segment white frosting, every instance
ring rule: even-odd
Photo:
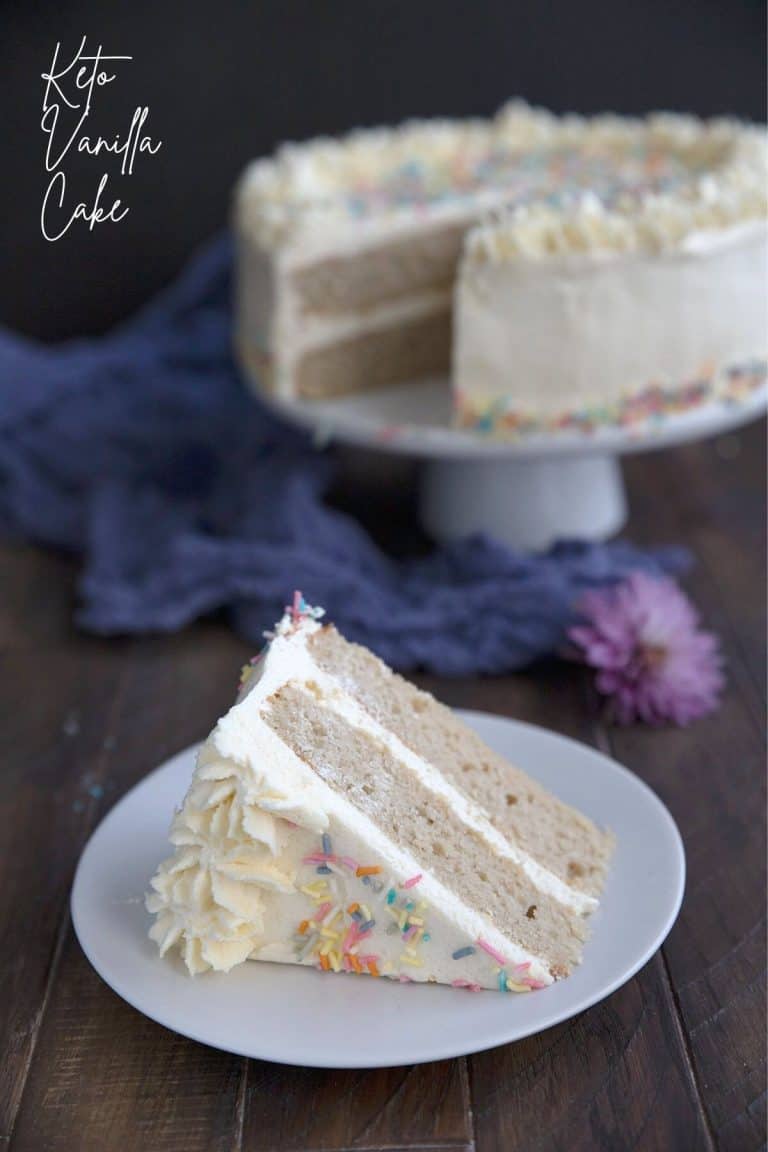
[[[566,234],[559,223],[554,234],[565,241],[546,258],[465,261],[457,287],[454,338],[454,384],[460,404],[491,405],[496,401],[520,413],[555,417],[560,413],[617,404],[655,383],[675,389],[698,380],[715,380],[725,369],[765,358],[768,345],[766,326],[768,231],[764,219],[715,233],[691,233],[678,247],[655,251],[647,246],[620,252],[618,241],[627,239],[621,230],[602,251],[578,251],[574,233]],[[579,226],[606,224],[601,212],[582,212]],[[524,244],[541,248],[541,237],[531,232]]]
[[[328,786],[277,736],[265,719],[271,695],[286,684],[310,685],[322,704],[384,743],[424,784],[442,797],[501,856],[516,861],[537,887],[579,914],[589,911],[597,902],[576,892],[495,831],[483,813],[359,707],[311,657],[306,642],[319,625],[307,618],[295,627],[286,616],[232,709],[223,717],[201,749],[191,788],[170,830],[176,852],[154,876],[147,907],[157,916],[150,934],[164,952],[177,944],[190,971],[225,970],[249,957],[287,962],[316,963],[318,959],[295,942],[296,924],[313,916],[316,906],[301,879],[303,857],[317,851],[321,833],[332,835],[334,856],[379,865],[390,878],[385,892],[422,870],[412,855],[386,837],[368,817]],[[487,916],[470,908],[431,873],[423,872],[415,898],[428,907],[430,941],[416,954],[389,926],[388,914],[402,914],[386,905],[379,893],[375,928],[366,949],[375,952],[384,973],[449,982],[459,979],[486,987],[498,987],[498,965],[480,948],[457,962],[451,954],[481,937],[511,965],[527,965],[520,985],[511,977],[516,991],[528,982],[551,983],[547,958],[533,956],[501,933]],[[337,867],[328,880],[333,906],[353,899],[369,905],[375,897],[360,878]]]

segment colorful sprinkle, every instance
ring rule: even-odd
[[[386,904],[391,905],[396,901],[396,892],[394,888],[390,888],[386,895]]]
[[[476,940],[477,945],[493,958],[503,967],[506,963],[505,957],[496,949],[481,937]]]
[[[470,397],[463,393],[457,394],[457,422],[460,427],[485,434],[515,438],[519,436],[577,432],[586,435],[594,434],[599,428],[615,426],[638,429],[690,411],[706,403],[715,402],[729,406],[739,402],[764,385],[768,376],[768,364],[762,361],[754,361],[721,370],[705,377],[678,384],[651,382],[642,390],[625,395],[613,404],[588,406],[545,417],[511,408],[504,399],[484,400]]]
[[[473,946],[469,945],[452,952],[452,957],[455,961],[475,954],[476,950]]]
[[[422,880],[423,876],[421,873],[419,873],[402,883],[402,888],[409,889],[415,886]]]
[[[356,870],[356,875],[359,877],[367,877],[379,874],[382,870],[380,866],[358,866]]]
[[[330,836],[326,833],[323,833],[321,837],[323,851],[326,856],[330,856],[332,852]]]

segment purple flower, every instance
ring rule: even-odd
[[[652,577],[638,570],[616,587],[586,593],[576,607],[583,622],[569,629],[569,637],[580,647],[582,660],[598,670],[595,683],[599,692],[611,698],[614,716],[623,725],[638,719],[655,726],[670,721],[682,726],[716,708],[723,681],[719,643],[715,635],[699,630],[697,613],[680,588],[670,579]]]

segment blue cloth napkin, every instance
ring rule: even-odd
[[[235,625],[256,647],[297,587],[351,638],[364,642],[399,669],[421,667],[443,675],[500,674],[559,649],[580,590],[616,581],[631,570],[670,571],[685,563],[680,549],[649,554],[621,541],[605,545],[563,542],[544,555],[520,555],[486,537],[474,537],[418,558],[397,560],[382,553],[359,523],[323,502],[333,474],[333,454],[316,451],[307,437],[275,419],[246,392],[231,355],[230,245],[228,236],[204,249],[172,287],[134,319],[105,338],[45,347],[0,330],[0,532],[77,552],[82,559],[77,621],[84,629],[104,635],[175,630],[213,609],[229,608]]]

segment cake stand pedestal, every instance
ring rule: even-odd
[[[522,459],[429,460],[422,468],[419,505],[422,523],[433,538],[442,543],[480,530],[526,551],[547,548],[556,538],[605,539],[620,531],[627,517],[627,504],[619,460],[612,456],[587,456],[564,459],[553,457]]]
[[[725,432],[760,416],[768,405],[768,384],[764,383],[737,401],[713,398],[683,413],[621,427],[528,434],[509,441],[450,427],[450,388],[447,379],[432,379],[357,396],[317,402],[270,400],[273,407],[290,420],[314,432],[318,445],[336,441],[372,450],[408,456],[422,461],[419,504],[423,524],[436,541],[445,542],[482,531],[518,549],[543,550],[560,538],[604,540],[619,531],[627,518],[627,503],[619,459],[622,454],[657,449]]]

